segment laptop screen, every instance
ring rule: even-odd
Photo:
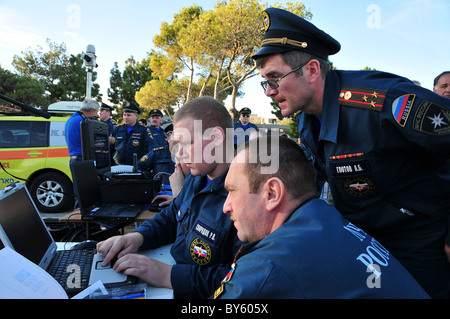
[[[42,259],[45,255],[53,242],[53,240],[41,218],[25,187],[25,186],[11,190],[5,197],[0,200],[0,223],[9,240],[13,247],[12,248],[26,258],[39,265]]]

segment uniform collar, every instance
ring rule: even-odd
[[[325,83],[323,102],[322,115],[322,124],[319,137],[319,140],[326,140],[335,143],[337,142],[337,137],[339,120],[340,106],[338,101],[339,97],[340,87],[340,80],[337,74],[334,70],[330,70],[327,75]]]
[[[205,188],[206,182],[206,176],[193,176],[194,180],[195,178],[194,185],[194,193],[209,191],[213,192],[212,191],[216,192],[225,196],[227,196],[228,192],[224,189],[224,183],[228,170],[228,168],[223,174],[217,177],[210,181],[210,182]]]
[[[137,121],[136,122],[133,126],[128,126],[127,124],[123,124],[127,127],[130,127],[134,129],[137,127],[141,126]]]

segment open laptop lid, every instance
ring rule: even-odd
[[[0,226],[1,224],[0,239],[4,246],[10,247],[26,258],[40,266],[42,268],[46,270],[56,252],[57,246],[48,230],[37,209],[24,183],[17,183],[13,186],[9,186],[0,191]]]
[[[97,171],[93,159],[84,161],[72,163],[72,173],[74,181],[77,188],[76,193],[78,197],[78,203],[82,214],[89,214],[92,209],[101,205],[102,203],[102,198],[98,181],[97,175]]]

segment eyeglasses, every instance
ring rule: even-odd
[[[294,69],[278,78],[274,79],[269,79],[261,82],[261,86],[263,87],[265,93],[267,88],[268,84],[272,89],[278,89],[279,87],[279,86],[278,82],[292,73],[293,73],[299,70],[305,66],[308,62],[307,62],[295,68]]]

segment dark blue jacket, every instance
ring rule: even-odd
[[[114,146],[116,153],[115,151],[114,159],[117,164],[124,165],[133,165],[133,154],[136,153],[138,161],[146,154],[156,147],[156,143],[150,138],[147,128],[137,123],[133,127],[129,134],[127,130],[127,125],[124,124],[116,127],[113,132],[112,136],[115,137],[115,142]]]
[[[242,243],[238,240],[235,228],[228,215],[223,214],[223,206],[228,193],[223,187],[226,173],[212,180],[206,187],[206,177],[187,175],[180,194],[174,199],[171,205],[163,210],[152,219],[148,220],[135,230],[144,236],[144,243],[141,249],[149,249],[156,248],[169,243],[173,243],[171,253],[177,264],[172,267],[171,280],[175,297],[182,298],[206,298],[210,296],[228,271],[235,254]]]
[[[230,271],[223,281],[223,285],[216,292],[216,297],[227,299],[239,298],[244,299],[319,299],[326,298],[333,299],[356,298],[430,298],[415,280],[395,258],[371,236],[342,218],[338,211],[320,199],[314,199],[299,207],[284,224],[260,241],[243,246],[234,265],[234,271]]]
[[[165,129],[159,128],[159,129],[153,126],[150,126],[149,129],[152,136],[154,140],[159,147],[164,147],[164,149],[156,153],[156,162],[172,162],[171,154],[169,150],[169,146],[167,140],[167,133],[163,130]]]
[[[435,283],[440,279],[440,290],[444,290],[449,281],[449,268],[443,250],[450,207],[450,101],[401,77],[392,74],[375,71],[332,71],[326,77],[322,119],[302,113],[297,116],[301,144],[313,162],[321,180],[329,181],[335,206],[344,217],[376,238],[394,254],[423,285],[427,278],[436,274]],[[423,273],[416,276],[416,270]],[[423,274],[425,281],[419,279]]]
[[[108,132],[110,136],[113,132],[115,128],[116,126],[117,128],[117,123],[113,120],[111,119],[113,118],[108,118],[105,122],[108,126]]]
[[[255,131],[259,131],[259,129],[257,125],[250,122],[244,127],[244,125],[239,121],[234,123],[234,142],[235,148],[249,140],[249,136]]]
[[[108,125],[108,132],[109,136],[111,136],[115,128],[116,126],[117,128],[117,123],[113,120],[110,118],[108,118],[108,120],[104,122]],[[110,144],[110,159],[111,165],[115,165],[114,161],[115,149],[114,144]]]
[[[151,125],[148,129],[151,137],[156,147],[144,156],[139,163],[139,169],[143,171],[164,172],[171,174],[174,172],[175,164],[172,159],[167,140],[167,133],[161,128],[159,129]],[[163,184],[169,185],[169,181],[168,176],[164,176],[163,179]]]

